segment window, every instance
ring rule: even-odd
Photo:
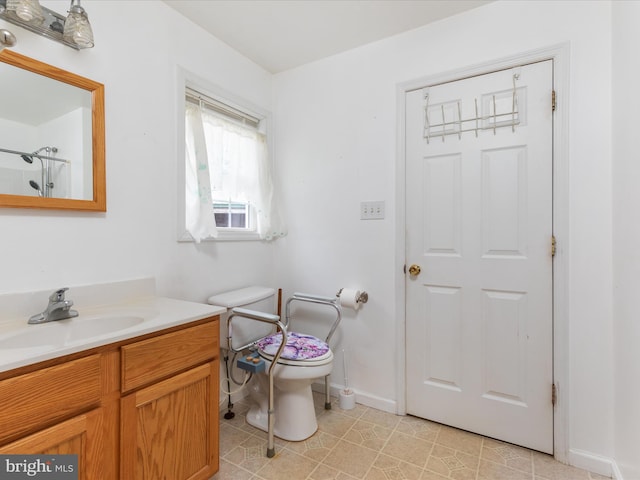
[[[205,239],[271,239],[284,234],[276,213],[268,154],[265,118],[232,105],[219,98],[213,98],[187,87],[185,100],[185,225],[192,238],[198,242]]]
[[[230,201],[224,202],[214,200],[213,206],[216,225],[219,228],[233,228],[250,229],[249,221],[249,203],[235,203]]]

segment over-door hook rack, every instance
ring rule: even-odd
[[[511,127],[513,133],[515,130],[515,126],[520,124],[520,120],[518,106],[518,100],[516,82],[519,78],[519,73],[514,73],[512,77],[512,103],[510,112],[498,113],[496,102],[496,94],[492,95],[490,106],[492,111],[489,115],[483,116],[478,112],[478,103],[477,98],[474,99],[475,115],[473,118],[462,119],[462,109],[461,100],[455,101],[457,107],[454,111],[454,116],[458,117],[452,121],[447,121],[445,115],[445,103],[440,104],[440,113],[442,120],[440,123],[431,123],[429,111],[430,106],[429,101],[429,92],[427,88],[424,96],[425,100],[424,115],[425,113],[424,133],[424,137],[429,144],[431,138],[441,137],[444,143],[446,136],[455,135],[460,139],[463,132],[474,132],[477,138],[479,130],[492,130],[495,136],[497,128]],[[467,126],[471,122],[473,126]]]

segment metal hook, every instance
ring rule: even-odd
[[[513,82],[512,105],[512,132],[515,132],[515,116],[517,112],[517,105],[518,107],[517,99],[517,95],[516,82],[519,78],[521,76],[517,73],[513,74]]]
[[[429,96],[428,91],[426,91],[424,96],[425,100],[425,108],[424,106],[425,114],[425,124],[424,131],[427,144],[429,144],[430,140],[430,132],[429,111]]]
[[[458,135],[459,139],[461,139],[462,129],[462,120],[461,105],[461,101],[459,100],[457,101],[458,113]]]
[[[497,114],[497,111],[495,95],[492,95],[493,110],[494,116],[493,114],[494,119],[493,126],[493,134],[496,135]]]

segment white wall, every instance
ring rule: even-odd
[[[404,219],[396,216],[396,166],[396,85],[410,80],[458,69],[569,41],[570,92],[558,91],[561,107],[569,109],[569,179],[565,188],[569,193],[567,238],[558,238],[559,246],[568,257],[567,319],[570,385],[563,385],[561,402],[569,402],[566,455],[571,462],[606,472],[613,454],[612,316],[610,106],[611,14],[609,2],[595,1],[514,2],[500,1],[431,25],[276,75],[274,105],[278,127],[276,141],[279,174],[289,225],[289,236],[277,244],[279,277],[287,292],[298,290],[331,294],[340,286],[356,286],[368,290],[371,299],[357,314],[349,313],[343,321],[333,382],[342,383],[341,348],[349,349],[349,382],[367,403],[392,409],[397,401],[395,384],[399,369],[395,349],[396,325],[404,319],[395,317],[397,304],[404,301],[396,283],[401,266],[395,263],[395,252],[405,247],[395,241],[396,228],[403,228]],[[385,200],[387,216],[383,221],[359,221],[359,202],[366,200]]]
[[[640,273],[640,223],[637,213],[637,206],[640,202],[640,164],[638,160],[638,135],[640,124],[636,114],[636,108],[640,110],[640,99],[637,94],[640,65],[638,50],[640,43],[640,2],[613,2],[613,151],[614,292],[615,376],[615,448],[616,460],[626,480],[640,478],[640,350],[638,344],[640,337],[640,322],[638,318],[640,299],[638,292]]]
[[[123,10],[124,2],[94,0],[85,5],[92,23],[96,40],[96,48],[79,52],[0,20],[0,26],[13,32],[19,40],[14,51],[106,84],[106,132],[107,214],[0,209],[2,232],[0,243],[0,292],[17,292],[112,281],[155,275],[159,292],[172,297],[203,301],[212,293],[254,283],[272,283],[273,258],[271,245],[256,243],[177,243],[176,223],[178,162],[176,105],[178,92],[176,81],[179,66],[267,110],[271,109],[271,75],[158,1],[127,1]],[[59,12],[68,11],[68,1],[46,0],[42,4]]]
[[[395,240],[404,219],[397,216],[396,166],[396,88],[399,83],[566,42],[570,42],[570,92],[558,92],[561,107],[569,109],[569,238],[559,238],[559,248],[569,253],[567,304],[570,385],[561,390],[561,401],[569,402],[567,457],[575,463],[604,465],[614,454],[614,441],[622,463],[637,470],[638,390],[628,379],[637,378],[638,353],[631,337],[639,335],[634,321],[637,262],[628,262],[638,235],[629,201],[637,198],[631,138],[616,134],[615,194],[616,220],[616,398],[613,393],[612,280],[611,61],[611,3],[601,1],[499,2],[273,77],[158,1],[128,1],[126,12],[117,1],[93,0],[86,5],[94,28],[96,48],[81,53],[0,21],[19,38],[16,51],[106,84],[107,180],[107,214],[94,214],[1,209],[0,293],[36,290],[154,275],[160,294],[203,302],[213,291],[259,283],[285,287],[285,296],[296,290],[331,295],[341,286],[366,288],[371,300],[357,313],[346,311],[338,340],[334,383],[343,383],[341,349],[349,350],[349,381],[369,404],[390,410],[396,409],[396,330],[402,319],[394,316],[402,301],[396,252],[405,248]],[[274,113],[276,124],[276,160],[290,235],[272,245],[250,242],[183,244],[176,243],[177,169],[176,67],[180,66]],[[631,56],[638,40],[630,14],[637,23],[637,5],[615,5],[614,25],[623,27],[615,42],[630,41],[626,54]],[[383,221],[359,221],[359,203],[364,200],[385,200],[387,215]],[[625,83],[623,57],[614,64],[615,84],[623,86],[631,97],[633,83]],[[49,0],[42,3],[62,13],[68,8],[68,1]],[[613,119],[626,125],[634,119],[620,108]],[[629,98],[616,96],[616,104],[624,105]],[[314,325],[308,329],[320,332],[326,327]]]

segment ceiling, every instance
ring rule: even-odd
[[[167,4],[239,52],[270,72],[277,73],[369,43],[416,28],[485,4],[492,0],[164,0]]]

